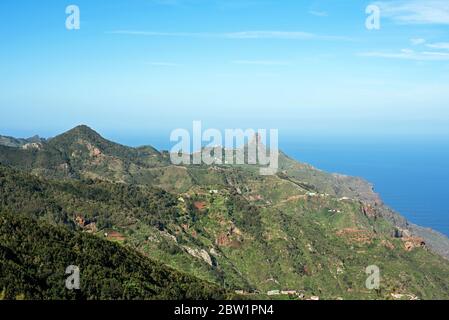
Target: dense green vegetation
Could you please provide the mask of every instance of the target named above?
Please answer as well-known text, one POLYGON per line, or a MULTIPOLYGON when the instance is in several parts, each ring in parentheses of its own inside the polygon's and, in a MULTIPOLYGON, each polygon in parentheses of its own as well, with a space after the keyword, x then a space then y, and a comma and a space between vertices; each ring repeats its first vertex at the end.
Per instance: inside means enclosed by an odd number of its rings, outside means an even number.
POLYGON ((52 226, 42 221, 38 221, 22 215, 3 212, 0 216, 0 290, 4 299, 217 299, 226 297, 224 292, 213 285, 170 269, 163 265, 144 257, 132 250, 94 236, 70 231, 65 228, 52 226), (81 290, 66 290, 65 285, 66 276, 65 271, 69 265, 78 265, 81 270, 81 290))
POLYGON ((161 228, 172 217, 176 217, 177 213, 175 206, 177 202, 174 196, 158 188, 131 185, 120 183, 114 183, 98 180, 47 180, 0 165, 0 201, 1 207, 12 212, 20 212, 38 218, 43 218, 52 223, 68 225, 73 229, 75 228, 74 219, 76 215, 81 215, 86 219, 97 223, 98 228, 102 229, 114 226, 125 226, 137 219, 141 219, 150 225, 161 228))
POLYGON ((210 282, 224 289, 243 290, 249 297, 265 298, 268 290, 294 290, 308 297, 315 295, 325 299, 391 299, 398 295, 406 297, 449 299, 449 262, 433 252, 411 233, 405 220, 384 206, 372 191, 371 186, 361 179, 328 174, 281 155, 279 175, 262 177, 251 166, 171 166, 167 160, 168 155, 150 147, 130 148, 106 140, 87 127, 82 126, 41 144, 41 149, 27 150, 0 146, 0 209, 7 218, 1 228, 6 228, 17 219, 17 227, 2 234, 1 250, 7 273, 0 280, 9 297, 72 298, 215 298, 220 293, 210 282), (94 289, 87 289, 82 293, 65 292, 61 286, 64 276, 59 270, 76 256, 80 264, 92 262, 103 276, 94 289), (380 290, 369 290, 365 287, 366 269, 370 264, 380 267, 382 280, 380 290), (168 266, 178 271, 167 271, 172 277, 159 283, 146 273, 147 263, 158 274, 168 266), (188 289, 181 286, 183 273, 190 274, 188 289), (146 291, 128 289, 129 280, 140 288, 157 288, 146 291), (51 255, 52 250, 62 250, 60 254, 46 258, 44 265, 39 257, 51 255), (87 247, 84 251, 96 257, 78 256, 80 246, 87 247), (108 261, 111 251, 120 252, 120 258, 108 261), (161 293, 166 285, 170 289, 168 296, 161 293), (39 226, 35 232, 29 229, 33 223, 39 226), (21 277, 17 285, 12 280, 14 276, 21 277), (158 262, 147 261, 141 254, 158 262), (29 244, 22 247, 20 241, 29 244), (64 244, 69 244, 64 252, 64 244))

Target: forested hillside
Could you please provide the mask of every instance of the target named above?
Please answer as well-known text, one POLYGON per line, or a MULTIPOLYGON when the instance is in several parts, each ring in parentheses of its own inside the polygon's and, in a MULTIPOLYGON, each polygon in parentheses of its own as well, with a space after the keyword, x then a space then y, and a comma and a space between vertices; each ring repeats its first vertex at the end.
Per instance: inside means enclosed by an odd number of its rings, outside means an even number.
MULTIPOLYGON (((165 270, 167 265, 178 272, 173 275, 189 274, 196 293, 182 289, 171 298, 209 296, 214 298, 218 291, 210 283, 227 290, 238 291, 251 298, 266 298, 269 291, 296 292, 295 297, 309 298, 316 295, 322 299, 409 299, 449 298, 449 262, 434 252, 433 240, 445 248, 445 238, 428 239, 429 231, 417 235, 405 219, 385 206, 363 179, 325 173, 307 165, 299 163, 281 153, 279 174, 271 176, 260 176, 255 166, 212 165, 170 166, 167 153, 149 147, 131 148, 108 141, 89 128, 82 126, 28 149, 17 147, 0 147, 0 210, 21 221, 17 228, 4 234, 5 243, 21 237, 41 247, 28 246, 25 251, 15 242, 3 249, 9 277, 31 272, 30 277, 23 276, 16 289, 10 280, 2 282, 14 296, 30 291, 27 297, 40 294, 32 291, 33 286, 39 288, 48 281, 59 285, 65 274, 54 273, 60 278, 52 280, 46 270, 57 270, 70 261, 62 254, 61 261, 48 259, 48 267, 39 263, 40 250, 52 252, 52 234, 62 234, 59 250, 75 239, 122 252, 113 269, 121 272, 121 263, 132 266, 134 257, 149 257, 158 263, 152 265, 165 270), (381 272, 381 287, 375 291, 366 288, 366 267, 375 265, 381 272), (28 228, 39 220, 37 232, 49 231, 35 240, 28 228)), ((112 280, 122 295, 105 295, 110 298, 126 298, 127 273, 113 274, 106 254, 97 268, 107 267, 100 287, 112 280)), ((44 296, 57 296, 63 288, 46 286, 44 296)), ((162 293, 156 290, 137 297, 158 298, 162 293)), ((102 298, 103 288, 90 297, 85 291, 83 298, 102 298)), ((73 257, 74 246, 66 246, 67 255, 73 257)), ((140 280, 146 273, 139 269, 135 275, 140 280)), ((167 280, 159 288, 173 285, 167 280)), ((97 248, 85 249, 95 255, 97 248)))
POLYGON ((133 250, 88 234, 70 231, 65 228, 53 226, 45 222, 26 217, 21 214, 1 212, 0 220, 0 299, 58 299, 185 299, 222 299, 226 297, 224 291, 211 284, 173 270, 160 263, 155 262, 137 253, 133 250), (65 274, 66 268, 72 265, 78 266, 80 270, 80 290, 68 290, 65 286, 65 280, 70 275, 65 274))

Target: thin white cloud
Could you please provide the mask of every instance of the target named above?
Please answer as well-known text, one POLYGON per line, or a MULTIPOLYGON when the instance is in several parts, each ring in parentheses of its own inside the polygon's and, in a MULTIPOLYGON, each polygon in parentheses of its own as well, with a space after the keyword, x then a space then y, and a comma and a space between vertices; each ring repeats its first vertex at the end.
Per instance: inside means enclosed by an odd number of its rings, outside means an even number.
POLYGON ((449 61, 449 53, 445 52, 437 52, 423 51, 417 52, 413 50, 408 49, 404 49, 399 52, 382 52, 378 51, 358 53, 359 56, 368 57, 380 58, 395 59, 411 60, 418 61, 449 61))
POLYGON ((286 66, 290 64, 289 62, 285 61, 262 60, 261 60, 235 60, 230 62, 234 64, 247 65, 255 65, 274 66, 286 66))
POLYGON ((425 44, 425 46, 432 49, 443 50, 449 50, 449 42, 444 42, 426 43, 428 42, 424 39, 420 38, 411 38, 410 41, 412 45, 416 46, 425 44))
POLYGON ((449 50, 449 42, 439 42, 441 43, 437 43, 427 44, 426 46, 433 49, 440 49, 449 50))
POLYGON ((352 39, 346 37, 321 35, 300 31, 251 31, 229 32, 220 33, 200 32, 160 32, 150 31, 128 30, 116 30, 105 33, 109 34, 142 36, 157 37, 178 37, 201 38, 212 38, 235 39, 269 39, 292 40, 315 40, 338 41, 351 41, 352 39))
POLYGON ((309 14, 320 17, 327 17, 328 15, 328 13, 324 11, 319 11, 311 10, 310 9, 309 14))
POLYGON ((386 17, 391 19, 397 23, 404 24, 449 24, 449 0, 395 0, 393 1, 383 1, 373 2, 380 8, 382 17, 386 17))
POLYGON ((426 41, 425 39, 419 38, 414 38, 410 39, 411 44, 417 46, 415 45, 420 45, 425 43, 426 41))

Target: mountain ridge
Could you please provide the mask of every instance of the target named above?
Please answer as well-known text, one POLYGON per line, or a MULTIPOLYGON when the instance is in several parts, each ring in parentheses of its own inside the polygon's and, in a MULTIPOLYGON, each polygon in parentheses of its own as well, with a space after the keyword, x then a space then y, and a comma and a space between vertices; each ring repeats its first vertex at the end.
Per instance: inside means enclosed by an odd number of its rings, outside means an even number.
MULTIPOLYGON (((289 182, 293 178, 294 182, 311 191, 318 191, 322 193, 329 193, 339 198, 349 197, 361 200, 369 205, 377 208, 385 218, 401 229, 407 230, 411 233, 425 238, 432 250, 449 260, 449 237, 435 230, 410 223, 407 219, 384 204, 379 194, 374 191, 374 186, 363 178, 333 173, 327 173, 308 164, 301 163, 279 150, 279 170, 281 174, 285 173, 289 174, 289 182), (304 181, 313 181, 312 185, 304 184, 304 181)), ((154 168, 172 166, 167 152, 159 151, 151 146, 131 147, 116 143, 104 138, 97 132, 85 124, 81 124, 55 137, 46 139, 38 138, 41 143, 57 151, 60 157, 58 167, 60 172, 59 176, 69 175, 73 177, 79 177, 78 173, 73 173, 72 164, 70 158, 80 145, 85 148, 81 153, 89 153, 92 157, 101 159, 104 155, 125 160, 122 166, 126 167, 136 163, 140 166, 154 168)), ((18 160, 6 161, 1 155, 8 152, 2 152, 3 141, 0 136, 0 163, 16 165, 18 160)), ((38 155, 41 148, 23 149, 18 152, 23 154, 32 153, 38 155)), ((109 179, 129 182, 135 182, 126 178, 113 176, 109 179)), ((36 162, 43 162, 48 160, 44 159, 36 159, 36 162)), ((16 139, 22 141, 30 141, 30 139, 16 139)), ((28 162, 25 167, 34 166, 28 162)), ((54 157, 51 151, 49 157, 54 157)), ((19 146, 14 146, 10 148, 19 148, 19 146)), ((72 159, 76 166, 77 161, 72 159)), ((16 154, 16 158, 21 156, 16 154)), ((75 172, 80 169, 75 168, 75 172)), ((40 136, 36 135, 34 139, 40 136)))
POLYGON ((446 298, 449 263, 434 252, 444 253, 446 239, 437 233, 411 224, 404 218, 385 206, 370 184, 363 179, 328 173, 298 162, 281 153, 278 175, 260 177, 256 166, 238 165, 211 165, 174 166, 170 162, 168 153, 145 147, 133 148, 116 144, 103 138, 90 128, 82 126, 49 140, 38 149, 28 149, 0 146, 0 203, 4 210, 23 212, 65 228, 71 228, 78 232, 88 232, 100 237, 111 232, 122 244, 173 268, 230 289, 252 293, 296 288, 308 295, 318 295, 324 298, 391 298, 391 293, 412 294, 422 298, 446 298), (379 264, 383 269, 384 291, 367 291, 364 285, 366 263, 379 264), (425 285, 422 276, 432 279, 433 285, 425 285), (442 248, 435 249, 434 243, 442 243, 442 248))

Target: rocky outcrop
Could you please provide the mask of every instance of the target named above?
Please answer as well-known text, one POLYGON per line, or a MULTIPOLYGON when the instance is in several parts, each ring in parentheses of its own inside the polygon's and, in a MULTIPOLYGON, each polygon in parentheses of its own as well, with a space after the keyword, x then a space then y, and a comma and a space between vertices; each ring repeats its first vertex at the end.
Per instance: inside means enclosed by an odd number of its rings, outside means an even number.
POLYGON ((376 210, 372 205, 368 204, 363 204, 362 202, 362 210, 363 214, 369 218, 373 218, 374 219, 378 217, 378 214, 376 210))
POLYGON ((98 231, 96 223, 87 220, 81 215, 77 215, 74 220, 76 224, 80 227, 85 231, 89 233, 95 233, 98 231))
POLYGON ((425 242, 423 238, 415 237, 403 237, 402 240, 404 244, 404 247, 406 251, 411 251, 416 248, 420 248, 425 247, 425 242))
POLYGON ((207 251, 203 249, 194 249, 187 246, 182 247, 192 256, 197 258, 201 259, 209 265, 212 266, 214 265, 213 261, 211 257, 207 251))
POLYGON ((36 136, 26 139, 16 138, 5 136, 0 136, 0 145, 9 147, 18 148, 29 149, 31 146, 31 148, 35 148, 39 147, 40 150, 45 142, 45 139, 43 139, 36 135, 36 136), (28 144, 28 147, 23 147, 28 144))
POLYGON ((28 143, 22 146, 22 149, 27 150, 41 150, 43 147, 42 143, 36 142, 31 142, 33 143, 28 143))
POLYGON ((446 236, 436 231, 429 228, 426 228, 412 224, 408 226, 414 236, 420 237, 424 239, 426 243, 426 247, 430 250, 442 256, 447 259, 449 259, 449 238, 446 236))

